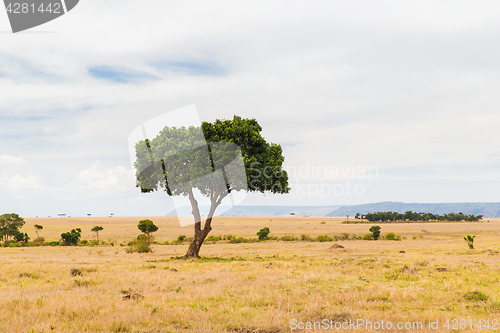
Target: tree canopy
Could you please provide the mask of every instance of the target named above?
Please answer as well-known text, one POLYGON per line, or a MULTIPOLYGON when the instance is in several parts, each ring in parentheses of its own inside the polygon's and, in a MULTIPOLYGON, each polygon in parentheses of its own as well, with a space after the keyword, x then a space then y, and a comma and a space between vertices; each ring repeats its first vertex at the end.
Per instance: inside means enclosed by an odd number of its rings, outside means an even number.
POLYGON ((14 237, 18 234, 19 230, 25 223, 24 219, 17 214, 13 213, 8 213, 6 214, 0 215, 0 239, 4 239, 6 242, 10 236, 14 237))
POLYGON ((199 248, 210 231, 212 218, 216 209, 230 192, 239 190, 278 193, 289 193, 288 175, 282 168, 283 158, 281 145, 267 142, 261 135, 262 128, 255 119, 244 119, 235 115, 232 120, 217 120, 212 123, 204 121, 200 127, 165 127, 155 138, 143 140, 136 143, 136 160, 134 165, 136 169, 137 185, 143 193, 164 189, 168 195, 175 196, 181 195, 189 197, 195 224, 195 236, 186 256, 191 257, 198 257, 199 248), (197 189, 202 195, 210 198, 211 205, 203 230, 201 226, 201 217, 193 189, 197 189))

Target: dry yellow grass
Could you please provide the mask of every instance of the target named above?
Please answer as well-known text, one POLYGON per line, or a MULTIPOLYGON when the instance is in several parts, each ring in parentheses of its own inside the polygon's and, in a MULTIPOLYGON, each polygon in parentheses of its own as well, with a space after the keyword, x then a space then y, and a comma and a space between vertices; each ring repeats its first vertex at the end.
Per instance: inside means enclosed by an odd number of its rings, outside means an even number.
MULTIPOLYGON (((442 325, 447 319, 486 320, 499 319, 500 305, 500 292, 498 248, 500 243, 500 221, 490 218, 490 222, 474 223, 410 224, 382 224, 382 235, 390 231, 408 237, 401 241, 342 241, 343 249, 330 249, 333 243, 268 241, 257 243, 229 244, 223 242, 203 245, 201 256, 214 259, 187 260, 171 259, 185 253, 188 245, 155 245, 153 254, 127 254, 121 246, 0 248, 0 319, 2 332, 281 332, 289 332, 291 319, 305 322, 326 320, 341 321, 362 319, 389 322, 424 322, 423 329, 401 331, 430 332, 446 332, 442 325), (469 251, 461 237, 467 233, 476 234, 476 250, 469 251), (475 290, 488 296, 488 300, 467 300, 464 295, 475 290), (123 296, 129 289, 146 297, 138 300, 124 300, 123 296), (428 330, 428 320, 440 320, 440 330, 428 330), (72 267, 80 269, 84 276, 69 276, 72 267), (435 268, 447 268, 441 272, 435 268)), ((365 235, 370 225, 353 225, 339 224, 344 218, 248 218, 218 218, 214 223, 214 235, 232 234, 237 236, 256 237, 255 233, 264 226, 270 227, 272 235, 310 235, 347 233, 365 235)), ((24 230, 30 231, 35 223, 45 225, 41 233, 48 240, 57 240, 61 232, 78 227, 82 228, 85 239, 92 239, 91 226, 102 225, 101 239, 130 240, 138 234, 137 223, 141 218, 114 218, 82 218, 28 219, 24 230)), ((156 235, 158 240, 171 240, 182 234, 191 235, 193 228, 180 228, 172 218, 151 217, 160 228, 156 235)), ((481 331, 477 329, 464 329, 459 331, 481 331)), ((396 330, 376 330, 383 333, 396 330)))

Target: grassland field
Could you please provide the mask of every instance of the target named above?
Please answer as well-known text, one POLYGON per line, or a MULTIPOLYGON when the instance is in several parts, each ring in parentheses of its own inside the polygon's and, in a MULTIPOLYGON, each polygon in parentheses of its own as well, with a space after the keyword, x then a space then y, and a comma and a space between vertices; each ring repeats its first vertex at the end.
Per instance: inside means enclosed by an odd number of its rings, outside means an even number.
MULTIPOLYGON (((132 240, 140 233, 136 226, 139 220, 149 218, 160 228, 154 235, 158 241, 172 241, 180 235, 192 236, 192 226, 181 228, 174 217, 67 217, 63 218, 27 218, 22 231, 35 238, 35 223, 45 227, 38 233, 48 241, 60 239, 60 234, 75 228, 82 228, 82 239, 95 240, 95 233, 89 230, 96 225, 104 226, 98 237, 102 240, 114 241, 115 245, 61 247, 55 246, 0 248, 0 332, 322 332, 496 332, 494 322, 500 320, 500 218, 485 218, 483 222, 464 223, 380 223, 382 236, 391 231, 406 238, 400 241, 379 240, 375 241, 352 240, 329 242, 283 241, 231 244, 224 241, 204 244, 201 250, 201 259, 175 259, 185 253, 188 245, 153 245, 153 253, 125 253, 125 247, 117 244, 132 240), (418 323, 412 329, 380 328, 371 330, 367 327, 338 329, 299 329, 297 323, 322 323, 325 319, 336 323, 367 321, 374 323, 418 323), (476 235, 474 250, 469 250, 462 237, 467 234, 476 235), (136 293, 145 297, 140 299, 124 299, 125 295, 136 293), (71 267, 81 270, 83 276, 70 276, 71 267), (429 323, 438 321, 438 328, 429 328, 429 323), (331 248, 334 243, 345 247, 340 249, 331 248)), ((311 236, 347 233, 363 236, 372 224, 342 224, 346 217, 216 217, 211 235, 230 235, 254 238, 260 228, 269 227, 273 236, 305 234, 311 236)))

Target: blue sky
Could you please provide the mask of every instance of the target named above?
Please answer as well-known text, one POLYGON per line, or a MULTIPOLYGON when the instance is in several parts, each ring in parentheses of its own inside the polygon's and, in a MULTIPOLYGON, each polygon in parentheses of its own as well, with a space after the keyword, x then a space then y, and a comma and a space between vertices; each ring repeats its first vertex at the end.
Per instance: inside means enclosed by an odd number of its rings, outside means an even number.
POLYGON ((251 1, 240 3, 221 1, 180 3, 160 1, 108 1, 86 0, 62 17, 23 34, 12 35, 6 13, 0 10, 0 162, 1 210, 26 216, 87 215, 166 215, 174 206, 165 193, 143 194, 136 190, 127 147, 128 134, 141 123, 171 110, 195 104, 202 121, 239 116, 258 119, 266 139, 284 146, 285 168, 309 170, 291 180, 293 192, 288 195, 249 195, 243 204, 268 205, 344 205, 382 201, 441 202, 500 201, 500 131, 499 58, 500 4, 492 1, 462 2, 332 1, 251 1), (369 177, 360 177, 351 171, 372 167, 379 172, 369 177), (338 175, 327 178, 313 175, 323 168, 339 170, 338 175), (350 194, 357 185, 358 193, 350 194))

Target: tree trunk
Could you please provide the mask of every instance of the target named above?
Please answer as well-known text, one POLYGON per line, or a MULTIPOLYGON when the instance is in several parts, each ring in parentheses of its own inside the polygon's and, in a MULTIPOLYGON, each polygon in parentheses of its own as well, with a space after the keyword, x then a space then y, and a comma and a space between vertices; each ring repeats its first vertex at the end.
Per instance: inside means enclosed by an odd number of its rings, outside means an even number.
POLYGON ((210 225, 211 222, 211 218, 206 220, 205 226, 202 230, 201 227, 201 222, 197 222, 195 225, 195 233, 194 238, 190 245, 186 254, 184 257, 189 258, 199 258, 199 252, 204 240, 212 229, 210 225))
POLYGON ((213 196, 211 199, 211 205, 203 230, 201 227, 201 216, 199 211, 198 204, 193 195, 192 190, 188 191, 190 201, 192 208, 192 213, 195 219, 194 231, 194 238, 190 245, 186 254, 184 257, 187 258, 199 258, 199 252, 204 240, 212 229, 211 226, 212 218, 216 209, 220 204, 222 200, 227 194, 223 194, 217 197, 213 196))

